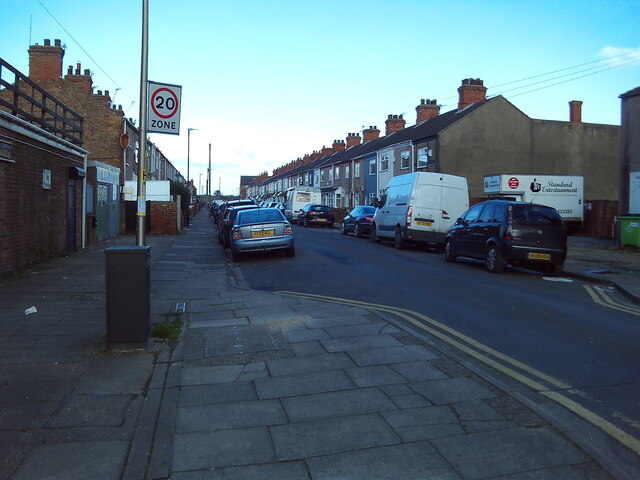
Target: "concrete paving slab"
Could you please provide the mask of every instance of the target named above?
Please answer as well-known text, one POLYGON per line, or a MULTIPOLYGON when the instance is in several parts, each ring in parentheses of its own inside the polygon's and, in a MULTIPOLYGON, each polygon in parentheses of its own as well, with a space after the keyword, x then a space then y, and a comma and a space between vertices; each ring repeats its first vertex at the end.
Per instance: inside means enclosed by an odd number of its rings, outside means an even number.
POLYGON ((342 370, 332 370, 334 371, 320 372, 311 375, 305 374, 288 376, 260 378, 255 380, 255 387, 258 393, 258 397, 262 399, 279 398, 350 389, 352 389, 356 386, 342 370))
POLYGON ((286 398, 282 399, 282 403, 291 421, 296 422, 311 421, 321 419, 352 415, 358 415, 387 410, 393 410, 398 409, 392 401, 377 388, 360 388, 362 389, 346 390, 286 398))
POLYGON ((511 475, 503 476, 496 480, 554 480, 558 479, 567 480, 588 480, 588 479, 569 466, 561 466, 563 467, 558 467, 527 472, 511 475))
POLYGON ((217 328, 205 331, 204 336, 204 343, 205 355, 229 355, 250 353, 276 350, 279 348, 276 340, 269 330, 265 326, 248 325, 244 326, 234 326, 217 328))
POLYGON ((283 376, 329 370, 333 370, 354 367, 354 362, 342 351, 337 353, 330 353, 318 355, 277 359, 267 361, 267 366, 272 376, 283 376))
POLYGON ((270 438, 266 427, 176 434, 174 438, 172 471, 176 474, 186 471, 202 470, 233 466, 270 463, 275 460, 270 438))
POLYGON ((424 396, 435 404, 449 404, 495 397, 493 393, 470 378, 464 377, 455 378, 414 383, 410 385, 416 392, 424 396))
POLYGON ((321 343, 317 341, 311 341, 307 342, 301 342, 290 345, 296 356, 313 355, 317 355, 327 353, 327 351, 321 343))
POLYGON ((312 476, 314 480, 346 479, 355 480, 385 480, 392 479, 415 480, 461 480, 461 478, 428 442, 416 443, 381 447, 309 459, 307 463, 312 476))
POLYGON ((374 365, 376 366, 348 368, 345 371, 357 386, 362 387, 366 387, 395 384, 400 384, 406 381, 405 378, 400 375, 387 366, 385 365, 374 365))
POLYGON ((192 385, 201 385, 232 382, 242 373, 243 365, 222 365, 220 366, 211 366, 197 367, 183 366, 181 380, 181 385, 185 386, 192 385))
POLYGON ((373 322, 364 316, 358 315, 354 315, 350 316, 330 316, 319 318, 315 318, 305 321, 306 326, 309 328, 323 328, 343 326, 356 325, 370 324, 373 322))
POLYGON ((376 323, 372 323, 368 324, 347 326, 329 327, 324 330, 333 338, 349 337, 354 336, 361 336, 379 334, 386 334, 395 333, 399 331, 396 327, 385 322, 380 322, 376 323))
POLYGON ((433 444, 448 461, 469 480, 478 480, 534 470, 578 463, 585 461, 586 457, 568 442, 546 429, 533 429, 517 428, 515 429, 484 433, 480 433, 434 440, 433 444))
POLYGON ((462 421, 494 421, 505 420, 505 418, 488 405, 483 400, 473 400, 473 401, 458 403, 453 405, 453 407, 462 421))
POLYGON ((488 432, 498 430, 503 430, 515 428, 517 425, 511 422, 507 421, 462 421, 461 423, 464 429, 468 433, 473 433, 488 432))
POLYGON ((329 335, 324 330, 320 329, 305 329, 301 329, 289 330, 285 331, 285 337, 287 341, 291 343, 304 342, 329 338, 329 335))
POLYGON ((229 326, 236 326, 249 325, 249 320, 246 318, 237 318, 233 317, 224 319, 206 320, 199 319, 194 321, 193 318, 193 314, 191 314, 188 326, 190 328, 215 328, 229 326))
POLYGON ((425 425, 446 424, 458 424, 458 420, 456 415, 451 408, 443 406, 431 406, 418 408, 388 411, 380 412, 384 419, 394 428, 425 425))
POLYGON ((71 395, 65 400, 60 411, 51 418, 47 423, 44 428, 101 427, 117 427, 123 425, 125 420, 125 412, 132 400, 132 396, 128 395, 71 395))
POLYGON ((89 367, 74 390, 73 394, 128 394, 137 395, 141 394, 153 371, 153 364, 154 358, 153 354, 146 352, 123 353, 123 354, 105 352, 97 355, 93 358, 89 367))
POLYGON ((439 357, 423 346, 421 345, 407 345, 403 346, 381 348, 377 348, 369 350, 355 350, 347 352, 352 359, 360 366, 364 366, 399 363, 435 359, 439 357))
POLYGON ((347 351, 362 349, 401 346, 403 345, 393 337, 387 334, 374 334, 376 335, 359 336, 320 340, 322 344, 328 352, 347 351))
POLYGON ((55 480, 83 480, 96 477, 96 472, 100 472, 100 478, 107 480, 112 479, 116 480, 120 478, 129 446, 129 441, 97 441, 93 442, 78 442, 36 446, 28 456, 18 470, 13 479, 18 480, 46 479, 55 480))
POLYGON ((431 361, 418 361, 416 362, 408 362, 391 365, 391 368, 400 374, 408 380, 412 382, 418 382, 422 381, 449 378, 447 375, 433 365, 431 361))
POLYGON ((271 479, 294 480, 310 480, 305 463, 301 461, 294 461, 290 462, 283 462, 235 467, 217 468, 213 470, 202 470, 191 472, 179 473, 171 476, 172 480, 260 480, 271 479))
POLYGON ((176 422, 176 432, 180 433, 221 430, 236 428, 244 428, 284 424, 288 421, 281 404, 278 400, 257 400, 259 401, 239 402, 178 408, 176 422))
POLYGON ((428 425, 404 427, 399 427, 393 430, 401 437, 403 442, 412 442, 432 440, 442 438, 447 438, 465 434, 463 427, 459 424, 437 424, 433 425, 428 425))
POLYGON ((416 394, 408 394, 406 395, 398 395, 390 397, 390 398, 398 408, 402 409, 409 408, 416 408, 420 407, 431 406, 432 403, 420 395, 416 394))
POLYGON ((410 388, 409 384, 401 383, 403 384, 384 385, 380 385, 379 389, 389 396, 405 395, 409 394, 418 395, 410 388))
POLYGON ((247 381, 241 382, 231 382, 207 385, 187 386, 181 387, 179 395, 178 406, 183 407, 234 402, 241 402, 259 399, 251 382, 247 381))
POLYGON ((269 428, 278 460, 290 460, 301 459, 399 443, 400 439, 378 414, 351 416, 313 422, 282 425, 269 428))

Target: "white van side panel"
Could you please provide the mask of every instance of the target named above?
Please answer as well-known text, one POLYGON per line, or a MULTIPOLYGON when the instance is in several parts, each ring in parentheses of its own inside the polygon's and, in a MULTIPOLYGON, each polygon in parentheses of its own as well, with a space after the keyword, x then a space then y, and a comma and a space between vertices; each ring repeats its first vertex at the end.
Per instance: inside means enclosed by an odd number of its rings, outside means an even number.
POLYGON ((285 215, 288 220, 293 223, 297 222, 297 217, 301 210, 308 204, 321 204, 321 193, 319 189, 310 187, 300 187, 298 188, 291 188, 287 193, 287 206, 285 210, 285 215))

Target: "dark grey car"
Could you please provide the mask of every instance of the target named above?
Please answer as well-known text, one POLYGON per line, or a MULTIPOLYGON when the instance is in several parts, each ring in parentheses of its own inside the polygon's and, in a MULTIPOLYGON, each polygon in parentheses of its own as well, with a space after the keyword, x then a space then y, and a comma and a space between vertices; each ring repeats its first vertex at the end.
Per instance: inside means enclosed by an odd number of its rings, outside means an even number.
POLYGON ((557 211, 553 207, 505 200, 489 200, 474 205, 462 215, 448 231, 445 243, 444 256, 445 260, 451 262, 460 256, 485 260, 487 271, 494 273, 501 272, 507 264, 522 266, 542 270, 552 274, 561 274, 567 251, 567 235, 565 225, 557 211))

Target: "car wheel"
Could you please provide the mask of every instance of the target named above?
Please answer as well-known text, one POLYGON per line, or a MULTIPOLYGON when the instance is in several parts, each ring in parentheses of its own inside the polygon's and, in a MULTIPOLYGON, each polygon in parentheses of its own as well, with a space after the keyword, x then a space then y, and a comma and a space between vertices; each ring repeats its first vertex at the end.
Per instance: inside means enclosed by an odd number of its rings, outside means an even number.
POLYGON ((285 250, 285 256, 288 257, 294 257, 295 255, 295 247, 291 247, 285 250))
POLYGON ((379 243, 380 241, 380 240, 377 236, 375 224, 371 226, 370 235, 370 239, 372 242, 379 243))
POLYGON ((362 234, 360 225, 357 223, 355 224, 354 233, 355 237, 360 237, 362 234))
POLYGON ((504 270, 505 264, 501 257, 500 253, 496 245, 491 245, 487 251, 486 256, 486 267, 489 272, 494 273, 500 273, 504 270))
POLYGON ((347 231, 345 223, 343 221, 341 228, 341 232, 343 235, 347 235, 348 232, 347 231))
POLYGON ((396 228, 394 234, 394 247, 397 249, 401 249, 405 248, 406 244, 402 237, 402 233, 400 229, 401 228, 396 228))
POLYGON ((455 262, 456 260, 455 246, 454 246, 452 241, 450 240, 446 242, 444 250, 444 257, 445 261, 450 262, 455 262))

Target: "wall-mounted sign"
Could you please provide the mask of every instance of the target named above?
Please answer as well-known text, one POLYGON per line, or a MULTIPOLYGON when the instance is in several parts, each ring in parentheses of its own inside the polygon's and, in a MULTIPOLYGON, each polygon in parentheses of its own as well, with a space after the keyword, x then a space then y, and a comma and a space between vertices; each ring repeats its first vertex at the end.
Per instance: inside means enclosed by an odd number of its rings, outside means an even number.
POLYGON ((148 125, 147 132, 152 133, 162 133, 179 135, 180 127, 181 86, 160 83, 148 81, 148 125))

